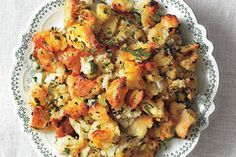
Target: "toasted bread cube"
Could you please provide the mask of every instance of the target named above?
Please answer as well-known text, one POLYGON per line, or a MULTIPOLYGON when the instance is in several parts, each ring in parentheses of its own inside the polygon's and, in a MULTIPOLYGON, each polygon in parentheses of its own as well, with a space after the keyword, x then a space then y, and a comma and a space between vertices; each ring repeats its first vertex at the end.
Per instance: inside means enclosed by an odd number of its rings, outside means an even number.
POLYGON ((158 66, 159 67, 167 66, 171 64, 172 64, 173 60, 173 59, 172 55, 166 52, 162 51, 158 53, 154 56, 154 60, 158 66))
POLYGON ((159 48, 164 46, 167 41, 167 40, 169 36, 169 29, 175 29, 179 26, 180 22, 179 21, 175 15, 171 15, 167 14, 168 15, 163 16, 160 23, 156 24, 156 26, 151 29, 150 30, 148 33, 148 40, 149 42, 154 44, 154 48, 155 47, 159 48))
POLYGON ((83 51, 93 51, 99 48, 99 43, 96 38, 92 28, 89 26, 77 24, 71 26, 66 29, 66 35, 67 41, 70 46, 72 46, 77 49, 83 51))
POLYGON ((114 35, 117 30, 118 22, 119 22, 119 18, 115 16, 112 16, 111 18, 106 21, 103 25, 102 30, 101 29, 102 35, 99 37, 103 39, 104 38, 110 38, 114 35))
POLYGON ((115 10, 121 12, 129 12, 133 9, 134 5, 134 1, 132 0, 112 0, 112 5, 115 10))
POLYGON ((180 62, 181 67, 182 67, 187 70, 190 71, 195 71, 196 67, 196 63, 198 58, 198 55, 195 53, 196 54, 192 54, 189 58, 185 59, 180 62))
POLYGON ((88 109, 87 105, 83 102, 84 101, 78 98, 74 98, 73 100, 69 102, 67 106, 64 107, 64 114, 67 115, 72 118, 76 120, 77 119, 81 116, 83 116, 87 115, 88 111, 88 109))
POLYGON ((184 138, 186 137, 190 127, 192 125, 196 122, 196 113, 190 109, 184 109, 181 114, 180 119, 177 124, 176 127, 176 129, 175 129, 178 136, 179 137, 182 139, 186 139, 184 138))
POLYGON ((176 123, 178 122, 181 116, 182 111, 186 108, 186 105, 185 105, 181 103, 174 102, 170 104, 170 109, 169 109, 171 114, 170 115, 173 122, 176 123))
POLYGON ((38 60, 39 65, 47 72, 51 72, 52 73, 56 71, 57 65, 56 61, 55 60, 55 55, 53 53, 42 48, 38 49, 37 48, 34 52, 34 54, 38 60))
POLYGON ((128 61, 127 60, 124 64, 124 74, 126 75, 124 75, 127 79, 127 86, 131 89, 140 89, 140 90, 145 88, 145 83, 142 77, 142 69, 141 65, 138 64, 134 62, 128 61))
POLYGON ((169 139, 173 137, 175 133, 173 130, 174 130, 174 125, 175 125, 171 120, 166 122, 161 123, 159 127, 155 130, 157 132, 155 132, 158 138, 159 137, 161 140, 162 141, 164 141, 169 139))
POLYGON ((75 74, 79 74, 81 69, 81 60, 80 62, 81 57, 84 57, 89 55, 89 53, 87 52, 82 51, 69 47, 71 48, 67 48, 66 50, 59 53, 57 53, 57 59, 65 65, 68 70, 73 70, 71 71, 75 74))
POLYGON ((146 136, 147 130, 147 129, 152 127, 153 125, 153 120, 151 116, 143 116, 145 115, 141 116, 135 119, 133 123, 128 129, 129 134, 131 134, 133 136, 137 137, 141 139, 144 138, 145 134, 146 136))
POLYGON ((104 3, 99 3, 98 5, 97 3, 96 14, 97 16, 100 21, 103 22, 107 21, 111 16, 111 7, 108 5, 102 4, 104 3))
POLYGON ((68 45, 66 41, 66 39, 63 35, 59 30, 55 28, 52 29, 47 31, 39 32, 34 35, 32 40, 33 40, 36 49, 41 48, 43 48, 48 51, 55 52, 62 51, 66 49, 68 45))
POLYGON ((186 70, 194 72, 196 69, 196 63, 198 59, 198 51, 200 47, 201 46, 197 43, 193 43, 195 44, 191 44, 181 47, 181 49, 180 53, 177 54, 177 60, 179 60, 180 64, 180 66, 186 70))
POLYGON ((95 120, 97 121, 101 121, 105 122, 109 120, 109 117, 107 113, 106 108, 101 105, 102 104, 96 103, 97 104, 89 108, 89 112, 88 112, 90 117, 95 120))
POLYGON ((81 2, 81 0, 65 0, 64 5, 64 25, 66 28, 72 25, 77 22, 78 16, 81 15, 82 15, 82 13, 85 9, 86 6, 85 3, 81 2))
POLYGON ((144 91, 142 90, 132 90, 134 91, 129 91, 127 95, 126 101, 129 106, 131 109, 135 109, 141 102, 143 99, 144 95, 144 91))
POLYGON ((91 142, 90 144, 94 147, 99 148, 105 150, 106 150, 111 147, 113 141, 119 136, 120 136, 120 131, 118 126, 116 122, 115 122, 111 119, 107 120, 109 121, 104 122, 100 121, 96 121, 93 123, 89 132, 88 135, 89 140, 91 140, 91 142))
POLYGON ((50 118, 50 114, 48 110, 44 107, 40 106, 38 106, 34 108, 32 118, 31 126, 36 129, 45 129, 48 125, 49 120, 50 118))
POLYGON ((64 154, 65 155, 71 155, 69 156, 74 157, 78 156, 78 152, 79 154, 82 150, 87 144, 87 140, 81 138, 77 139, 76 139, 73 137, 69 135, 65 136, 61 138, 57 138, 56 143, 55 141, 56 146, 60 153, 64 154))
POLYGON ((59 138, 69 135, 71 135, 74 131, 74 130, 69 121, 69 118, 64 116, 65 117, 60 118, 62 119, 57 119, 51 118, 50 123, 51 121, 52 128, 54 128, 56 132, 56 137, 59 138))
POLYGON ((149 115, 154 118, 158 121, 160 121, 164 116, 164 102, 161 100, 156 101, 158 102, 154 102, 151 100, 144 100, 142 103, 141 107, 143 111, 147 113, 149 115))
POLYGON ((38 106, 42 106, 46 107, 48 104, 48 88, 45 86, 41 85, 38 85, 34 86, 31 92, 30 104, 34 107, 38 106))
POLYGON ((122 77, 122 78, 114 80, 109 86, 106 92, 106 98, 110 104, 114 109, 118 110, 124 105, 124 101, 126 94, 128 91, 127 85, 126 84, 127 80, 126 77, 122 77))
POLYGON ((157 12, 159 8, 159 6, 157 2, 155 1, 151 2, 148 3, 148 4, 144 6, 141 12, 141 21, 142 25, 145 29, 147 27, 151 27, 155 26, 156 22, 155 19, 158 14, 157 13, 157 12))
POLYGON ((70 77, 69 75, 67 79, 67 83, 69 91, 69 92, 72 98, 77 97, 90 97, 92 93, 92 91, 94 88, 96 84, 94 80, 90 80, 79 75, 77 76, 70 75, 70 77))

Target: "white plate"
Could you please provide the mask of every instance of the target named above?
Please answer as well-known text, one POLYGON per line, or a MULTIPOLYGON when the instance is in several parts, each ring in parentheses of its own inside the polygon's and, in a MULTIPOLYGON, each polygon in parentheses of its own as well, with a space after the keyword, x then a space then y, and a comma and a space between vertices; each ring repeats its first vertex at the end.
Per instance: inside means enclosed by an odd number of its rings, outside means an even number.
MULTIPOLYGON (((190 151, 194 148, 198 141, 200 136, 200 132, 208 127, 208 121, 210 114, 214 111, 215 107, 213 100, 217 92, 219 81, 219 72, 217 64, 212 54, 213 50, 213 46, 206 36, 206 30, 202 25, 198 24, 195 15, 189 6, 183 0, 157 0, 161 5, 166 8, 167 13, 176 15, 181 20, 181 32, 184 36, 186 42, 197 41, 201 46, 200 57, 197 69, 197 78, 198 84, 197 93, 198 95, 195 102, 195 106, 198 113, 198 119, 196 124, 190 131, 186 139, 187 140, 174 139, 161 144, 161 149, 156 156, 169 157, 183 157, 190 153, 190 151)), ((53 134, 51 133, 40 132, 30 128, 29 124, 31 115, 31 110, 27 103, 27 92, 34 73, 29 57, 33 50, 33 44, 30 40, 35 32, 53 27, 63 27, 63 0, 52 0, 54 1, 49 1, 40 7, 36 14, 35 13, 27 26, 26 32, 22 34, 17 47, 14 51, 15 62, 13 66, 10 79, 11 81, 11 90, 13 97, 14 103, 16 106, 16 112, 23 130, 28 136, 33 146, 40 156, 55 157, 60 156, 54 146, 55 139, 53 134)))

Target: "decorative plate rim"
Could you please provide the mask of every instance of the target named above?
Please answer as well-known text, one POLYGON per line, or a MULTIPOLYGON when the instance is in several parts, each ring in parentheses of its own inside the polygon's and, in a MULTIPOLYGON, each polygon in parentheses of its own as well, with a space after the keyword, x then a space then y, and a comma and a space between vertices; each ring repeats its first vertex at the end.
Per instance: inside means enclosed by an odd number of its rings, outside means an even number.
MULTIPOLYGON (((12 101, 15 106, 15 116, 20 123, 21 129, 20 129, 30 140, 31 144, 35 151, 39 156, 51 156, 56 157, 53 151, 43 147, 45 145, 39 146, 41 140, 37 138, 37 133, 34 134, 32 130, 26 125, 29 120, 28 117, 24 116, 25 111, 22 105, 24 102, 21 98, 20 92, 18 84, 20 84, 19 80, 20 74, 16 71, 20 71, 23 66, 22 62, 24 61, 24 52, 28 47, 27 43, 30 43, 31 37, 29 36, 35 32, 32 30, 34 23, 38 16, 44 16, 39 13, 48 7, 54 7, 56 5, 63 5, 64 0, 46 0, 33 12, 27 24, 27 28, 19 34, 17 44, 12 53, 13 57, 13 63, 10 70, 9 75, 9 88, 11 92, 11 97, 12 101), (36 148, 35 144, 39 144, 36 148)), ((197 143, 200 136, 201 131, 205 130, 209 124, 209 119, 210 115, 214 112, 215 106, 214 99, 216 95, 218 90, 220 77, 218 65, 212 53, 213 53, 214 47, 211 41, 208 40, 207 35, 207 30, 203 25, 199 24, 195 15, 195 14, 189 5, 183 0, 159 0, 159 1, 173 4, 177 5, 186 11, 186 12, 191 19, 189 19, 189 29, 193 31, 199 31, 200 35, 199 41, 201 41, 202 45, 203 56, 206 57, 206 65, 208 70, 210 69, 209 73, 211 73, 208 81, 211 83, 208 88, 206 94, 205 92, 204 107, 205 107, 204 114, 201 114, 199 119, 196 125, 195 132, 199 134, 198 136, 190 137, 190 140, 194 140, 192 141, 191 146, 187 146, 181 150, 174 152, 176 153, 161 155, 164 157, 176 156, 180 157, 188 155, 193 149, 197 143)))

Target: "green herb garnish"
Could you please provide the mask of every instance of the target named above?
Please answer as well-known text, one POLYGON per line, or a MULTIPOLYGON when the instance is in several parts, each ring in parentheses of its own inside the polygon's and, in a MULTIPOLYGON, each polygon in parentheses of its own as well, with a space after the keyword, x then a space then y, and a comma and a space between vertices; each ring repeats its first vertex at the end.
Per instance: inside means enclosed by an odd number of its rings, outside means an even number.
POLYGON ((129 49, 130 48, 125 48, 124 50, 130 53, 135 57, 138 62, 141 62, 142 61, 141 57, 145 57, 148 58, 152 55, 149 53, 144 51, 147 50, 142 48, 141 48, 133 50, 129 49))
MULTIPOLYGON (((48 46, 48 43, 46 41, 42 41, 43 45, 48 46)), ((42 53, 42 52, 41 51, 41 53, 42 53)))
POLYGON ((106 52, 108 56, 108 57, 112 57, 112 51, 108 49, 106 52))
POLYGON ((134 15, 135 17, 135 21, 139 23, 141 22, 141 18, 140 14, 139 14, 135 12, 134 15))
POLYGON ((190 100, 186 97, 185 96, 184 103, 188 108, 189 106, 190 108, 191 104, 190 100))
POLYGON ((143 108, 144 112, 145 112, 150 115, 153 115, 152 111, 154 107, 150 104, 145 103, 144 105, 143 103, 143 108))
POLYGON ((40 100, 38 98, 34 98, 35 101, 37 106, 40 106, 40 100))
POLYGON ((37 82, 37 77, 33 77, 34 82, 37 82))
POLYGON ((78 40, 78 38, 76 38, 72 41, 77 42, 78 40))
POLYGON ((107 33, 110 35, 113 33, 110 31, 107 33))
POLYGON ((56 35, 54 35, 55 40, 61 40, 60 36, 56 35))
POLYGON ((39 70, 40 69, 40 65, 38 63, 36 69, 39 70))
POLYGON ((32 54, 31 54, 29 58, 30 60, 34 61, 35 59, 32 54))
POLYGON ((89 61, 91 68, 91 74, 95 73, 97 69, 97 65, 95 63, 91 61, 90 63, 89 61))
POLYGON ((65 148, 64 151, 68 156, 70 153, 70 149, 69 148, 65 148))
POLYGON ((104 13, 107 14, 108 14, 108 12, 107 8, 104 8, 104 13))
POLYGON ((153 16, 153 20, 158 23, 161 21, 161 17, 158 11, 156 11, 153 16))
POLYGON ((101 129, 101 125, 99 125, 98 124, 97 129, 101 129))
POLYGON ((126 153, 128 150, 128 148, 124 148, 122 151, 122 153, 126 153))
POLYGON ((155 42, 157 41, 157 38, 156 37, 152 37, 152 41, 155 42))
POLYGON ((115 43, 115 39, 114 38, 110 39, 107 43, 109 45, 113 45, 115 43))
POLYGON ((144 52, 146 49, 141 48, 133 50, 126 48, 125 51, 127 51, 133 55, 134 56, 140 56, 149 57, 152 55, 150 53, 146 52, 144 52))

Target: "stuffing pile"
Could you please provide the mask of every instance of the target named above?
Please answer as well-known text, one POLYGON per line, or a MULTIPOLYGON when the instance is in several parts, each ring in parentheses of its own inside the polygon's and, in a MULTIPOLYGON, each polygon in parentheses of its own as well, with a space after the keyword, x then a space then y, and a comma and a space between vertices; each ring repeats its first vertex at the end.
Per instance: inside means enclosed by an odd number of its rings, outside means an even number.
POLYGON ((33 40, 35 47, 31 58, 38 72, 34 78, 34 83, 30 92, 29 103, 33 109, 31 126, 36 129, 47 130, 55 130, 56 146, 61 153, 74 157, 78 156, 85 157, 153 157, 158 150, 159 141, 169 140, 174 137, 185 139, 191 126, 196 122, 196 113, 191 107, 196 88, 196 76, 195 72, 198 56, 199 44, 195 43, 184 45, 179 30, 180 22, 176 16, 168 14, 162 15, 160 6, 157 1, 145 0, 135 2, 131 0, 113 0, 111 6, 102 1, 85 0, 65 0, 64 9, 64 29, 53 28, 34 34, 33 40))

